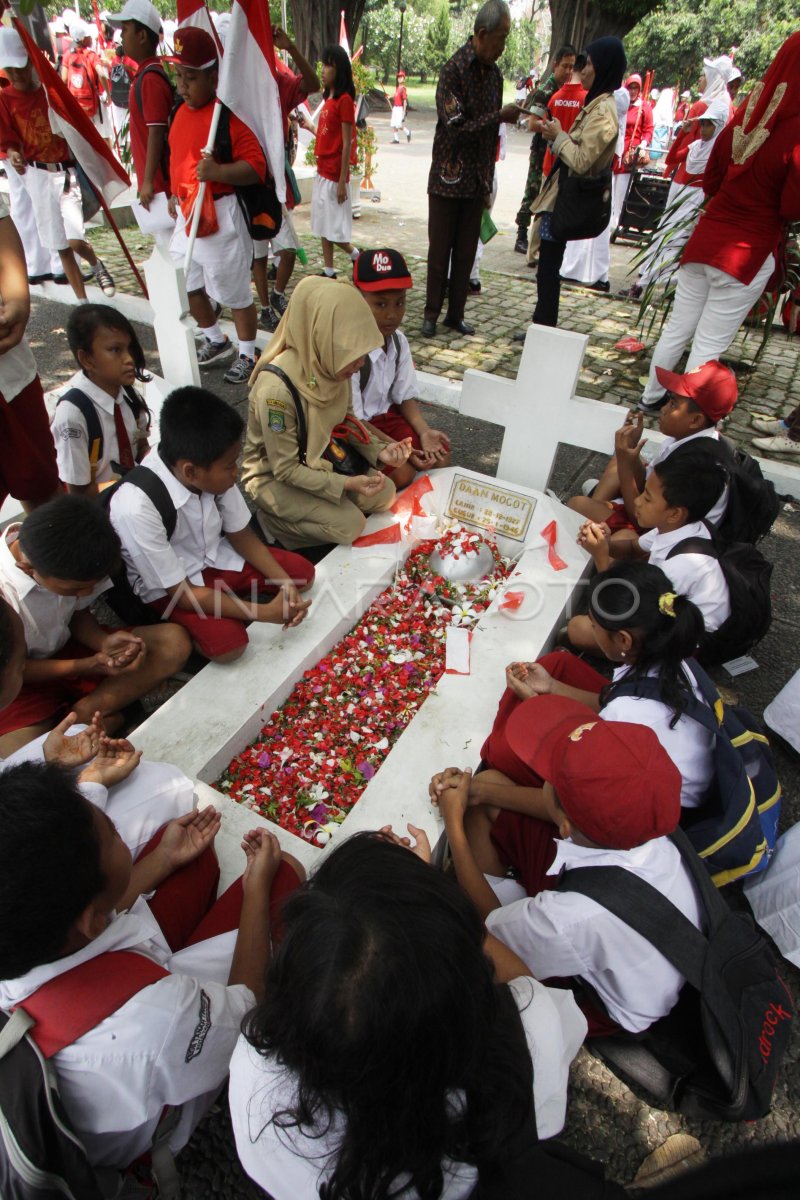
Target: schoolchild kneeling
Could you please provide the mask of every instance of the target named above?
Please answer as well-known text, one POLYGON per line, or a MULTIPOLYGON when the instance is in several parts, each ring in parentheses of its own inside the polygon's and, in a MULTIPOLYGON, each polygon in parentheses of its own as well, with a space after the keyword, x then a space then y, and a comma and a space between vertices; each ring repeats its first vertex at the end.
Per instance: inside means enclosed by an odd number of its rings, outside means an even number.
POLYGON ((394 483, 374 467, 401 467, 412 452, 411 441, 388 441, 361 423, 352 411, 351 382, 370 352, 380 348, 384 340, 362 295, 348 283, 309 277, 298 283, 278 330, 260 359, 252 380, 242 475, 245 490, 257 506, 259 521, 267 536, 290 548, 352 543, 362 532, 367 514, 387 510, 395 498, 394 483))
MULTIPOLYGON (((623 425, 615 434, 615 452, 590 495, 573 496, 566 505, 587 517, 590 521, 604 523, 609 527, 611 544, 645 532, 636 521, 635 504, 654 468, 675 450, 705 439, 720 440, 718 424, 733 410, 739 396, 736 377, 732 370, 715 359, 682 375, 657 367, 656 372, 667 393, 658 414, 659 430, 665 437, 654 460, 647 464, 640 454, 647 440, 643 438, 643 415, 629 412, 623 425)), ((727 487, 703 518, 717 525, 726 512, 728 493, 727 487)))
MULTIPOLYGON (((695 604, 702 614, 705 632, 711 634, 720 628, 731 614, 730 590, 721 565, 716 557, 682 545, 697 540, 713 545, 712 530, 706 522, 706 516, 723 495, 728 481, 728 474, 711 448, 698 441, 692 449, 681 455, 672 454, 655 465, 633 507, 638 526, 647 532, 620 542, 610 541, 608 526, 589 521, 580 529, 578 541, 591 555, 598 570, 603 572, 615 558, 645 559, 653 565, 661 567, 671 582, 673 591, 685 596, 695 604)), ((589 622, 585 615, 571 618, 567 628, 569 643, 575 648, 592 650, 597 646, 589 622)))
POLYGON ((71 494, 98 495, 101 488, 132 469, 148 453, 149 409, 134 385, 148 381, 143 350, 133 327, 128 319, 111 306, 87 303, 73 310, 67 324, 67 335, 71 350, 80 370, 72 377, 58 402, 51 427, 56 448, 60 478, 71 494))
POLYGON ((278 903, 304 876, 300 864, 282 857, 276 837, 263 829, 251 830, 242 842, 247 862, 243 876, 217 900, 219 869, 212 845, 221 821, 214 808, 189 812, 163 827, 135 863, 109 817, 82 796, 66 772, 54 765, 23 764, 3 773, 0 813, 4 833, 0 850, 0 869, 4 883, 0 907, 0 1005, 7 1010, 19 1005, 37 1020, 30 1035, 50 1053, 65 1111, 92 1164, 124 1169, 150 1148, 165 1105, 179 1107, 179 1119, 168 1140, 173 1153, 181 1149, 223 1086, 243 1018, 262 995, 271 938, 280 933, 278 903))
POLYGON ((70 710, 87 725, 98 710, 112 733, 123 724, 123 710, 182 668, 192 648, 184 632, 173 624, 111 630, 103 627, 89 610, 95 599, 111 586, 109 576, 120 563, 120 544, 106 514, 96 502, 84 497, 63 495, 35 510, 21 525, 8 526, 0 540, 0 592, 23 620, 26 648, 22 689, 0 716, 0 754, 6 755, 54 726, 70 710))
POLYGON ((686 714, 697 703, 708 706, 693 672, 692 655, 702 635, 702 618, 697 608, 684 596, 676 595, 662 569, 643 563, 621 563, 596 576, 590 585, 588 617, 598 653, 615 666, 611 681, 580 658, 562 649, 549 653, 534 662, 514 662, 506 669, 506 685, 491 732, 482 747, 481 758, 486 767, 473 778, 470 791, 471 802, 500 803, 505 808, 513 793, 516 807, 532 816, 546 817, 549 811, 528 767, 510 749, 506 735, 508 722, 521 703, 537 695, 556 695, 573 699, 598 712, 603 720, 642 724, 653 730, 681 775, 681 806, 691 810, 705 804, 714 777, 713 734, 686 714))
POLYGON ((384 339, 383 346, 370 352, 360 370, 352 378, 353 409, 357 417, 376 429, 380 435, 399 442, 410 440, 413 449, 406 464, 399 467, 384 466, 384 473, 391 476, 396 488, 402 488, 412 481, 417 471, 449 466, 451 461, 449 440, 444 433, 429 426, 423 415, 418 398, 419 387, 408 341, 399 328, 405 317, 407 290, 412 287, 412 279, 405 260, 397 250, 387 249, 362 251, 354 265, 353 282, 365 299, 384 339))
POLYGON ((162 617, 186 628, 197 651, 215 662, 232 662, 248 647, 247 622, 281 624, 285 630, 301 624, 311 603, 298 593, 312 584, 315 569, 304 557, 279 549, 269 550, 251 526, 251 515, 236 482, 242 446, 243 421, 237 412, 220 398, 200 388, 183 387, 168 395, 160 414, 160 442, 145 459, 137 476, 124 479, 110 501, 110 518, 122 542, 122 554, 129 584, 137 598, 162 617))
POLYGON ((234 191, 235 187, 264 182, 267 168, 264 153, 253 132, 232 113, 228 114, 233 161, 223 163, 204 153, 214 112, 218 75, 218 51, 210 33, 187 25, 175 31, 174 54, 165 60, 175 62, 179 96, 183 102, 173 117, 168 137, 170 152, 170 212, 177 222, 170 244, 170 254, 175 264, 184 265, 192 212, 200 183, 205 182, 212 199, 207 229, 202 216, 186 281, 190 311, 206 339, 197 354, 201 368, 229 358, 234 348, 221 329, 209 296, 231 309, 238 339, 238 357, 223 377, 227 383, 246 383, 255 364, 257 314, 250 283, 252 241, 234 191))
POLYGON ((562 696, 544 695, 525 701, 511 716, 506 730, 510 748, 539 782, 549 820, 539 820, 515 808, 470 803, 471 772, 451 768, 431 780, 431 798, 441 809, 458 879, 485 919, 489 932, 520 956, 536 978, 572 988, 588 1021, 590 1038, 624 1030, 642 1032, 673 1008, 685 980, 653 945, 589 897, 557 890, 561 869, 614 865, 638 875, 668 898, 697 928, 702 928, 700 903, 691 876, 669 834, 677 827, 680 815, 681 776, 652 730, 638 724, 605 722, 586 705, 562 696))

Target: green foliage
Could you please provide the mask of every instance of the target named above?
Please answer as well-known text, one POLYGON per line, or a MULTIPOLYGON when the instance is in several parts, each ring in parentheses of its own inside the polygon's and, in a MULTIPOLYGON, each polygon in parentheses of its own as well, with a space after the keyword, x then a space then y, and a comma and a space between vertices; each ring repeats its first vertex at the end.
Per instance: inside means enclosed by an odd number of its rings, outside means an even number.
POLYGON ((735 60, 747 80, 760 79, 782 42, 797 28, 796 0, 671 0, 667 4, 641 21, 625 40, 629 61, 638 69, 655 69, 657 84, 668 86, 678 81, 684 86, 694 82, 702 71, 702 57, 728 53, 736 46, 735 60))
MULTIPOLYGON (((397 70, 401 17, 400 12, 392 4, 384 2, 377 10, 365 14, 358 31, 356 42, 364 41, 365 49, 365 58, 375 69, 378 76, 384 84, 393 79, 397 70)), ((409 9, 404 13, 401 65, 408 73, 419 74, 427 70, 426 43, 426 34, 433 17, 409 9)))
POLYGON ((447 3, 441 3, 438 9, 433 15, 427 27, 425 37, 425 59, 427 71, 435 77, 449 57, 448 52, 450 33, 450 15, 447 3))

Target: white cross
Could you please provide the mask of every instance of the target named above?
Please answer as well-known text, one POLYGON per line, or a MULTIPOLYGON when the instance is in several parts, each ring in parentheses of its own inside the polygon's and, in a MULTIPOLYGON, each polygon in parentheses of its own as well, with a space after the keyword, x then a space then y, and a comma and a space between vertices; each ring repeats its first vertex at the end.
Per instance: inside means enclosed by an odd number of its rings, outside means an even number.
POLYGON ((588 337, 582 334, 531 324, 528 329, 517 378, 512 380, 470 369, 465 371, 459 407, 461 414, 504 426, 503 441, 496 476, 501 479, 540 490, 546 489, 559 443, 612 454, 615 432, 622 422, 623 414, 619 406, 577 396, 575 392, 588 337))
POLYGON ((150 303, 153 311, 153 325, 164 378, 173 387, 189 385, 200 386, 200 375, 195 347, 193 325, 188 315, 188 300, 183 269, 176 266, 158 245, 154 245, 152 253, 144 267, 150 303))

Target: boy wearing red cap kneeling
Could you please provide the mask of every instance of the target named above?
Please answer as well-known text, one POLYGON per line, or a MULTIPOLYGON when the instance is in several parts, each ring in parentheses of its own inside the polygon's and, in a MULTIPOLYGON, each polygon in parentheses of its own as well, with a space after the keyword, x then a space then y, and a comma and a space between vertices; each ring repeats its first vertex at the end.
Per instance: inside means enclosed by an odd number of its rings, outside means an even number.
MULTIPOLYGON (((738 398, 737 382, 734 372, 717 360, 712 360, 682 375, 657 367, 656 372, 659 382, 668 390, 659 413, 659 431, 666 436, 656 457, 648 464, 641 458, 643 423, 643 415, 629 412, 623 425, 615 434, 615 452, 590 496, 573 496, 566 504, 592 521, 608 525, 611 543, 625 540, 644 532, 636 522, 635 503, 653 469, 678 447, 700 438, 720 439, 717 424, 733 410, 738 398)), ((717 524, 725 514, 728 492, 726 488, 719 500, 704 518, 717 524)))
POLYGON ((368 355, 359 371, 352 378, 352 404, 356 416, 390 441, 410 441, 413 448, 408 461, 400 467, 381 468, 392 480, 398 490, 413 481, 416 471, 449 466, 451 461, 449 440, 443 432, 430 428, 423 415, 418 399, 418 383, 408 341, 399 328, 405 317, 407 291, 414 285, 404 257, 394 249, 363 250, 353 265, 353 282, 368 304, 385 344, 368 355))
POLYGON ((431 797, 441 810, 459 883, 472 898, 492 934, 514 951, 540 981, 560 982, 573 989, 589 1024, 589 1038, 626 1030, 639 1034, 672 1009, 685 980, 653 945, 596 902, 578 893, 558 891, 560 872, 573 868, 616 865, 632 872, 659 890, 698 928, 702 928, 701 909, 691 878, 678 850, 667 836, 679 825, 681 777, 651 729, 641 725, 605 722, 580 702, 547 694, 522 703, 508 721, 507 738, 515 753, 541 779, 542 795, 553 824, 525 814, 525 798, 509 780, 507 808, 499 785, 492 788, 495 803, 487 806, 478 800, 480 776, 452 768, 432 778, 431 797))

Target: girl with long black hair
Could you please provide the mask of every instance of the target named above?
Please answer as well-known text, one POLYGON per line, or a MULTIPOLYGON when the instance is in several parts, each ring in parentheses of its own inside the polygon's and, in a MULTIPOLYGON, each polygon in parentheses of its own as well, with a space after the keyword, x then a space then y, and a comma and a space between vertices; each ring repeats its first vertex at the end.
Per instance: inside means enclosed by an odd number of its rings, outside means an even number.
MULTIPOLYGON (((469 803, 494 805, 548 820, 548 811, 542 800, 541 780, 513 753, 505 734, 507 722, 519 703, 535 695, 556 694, 582 702, 606 720, 643 724, 652 728, 682 776, 681 806, 698 807, 704 800, 713 776, 713 735, 684 713, 693 696, 703 700, 688 663, 704 630, 701 612, 685 596, 677 595, 662 569, 643 562, 624 562, 596 575, 590 586, 588 618, 600 652, 615 665, 611 682, 580 658, 566 651, 554 651, 531 663, 512 662, 506 670, 507 689, 501 699, 493 728, 483 747, 482 758, 488 769, 473 776, 469 803), (654 679, 658 682, 658 699, 651 698, 648 683, 641 682, 642 695, 615 697, 615 685, 654 679)), ((446 779, 435 777, 445 787, 446 779)))
POLYGON ((247 1020, 231 1064, 230 1102, 238 1153, 247 1172, 277 1200, 385 1200, 462 1200, 470 1195, 479 1174, 503 1172, 514 1141, 552 1136, 563 1126, 569 1065, 585 1035, 586 1023, 570 993, 540 985, 517 956, 487 934, 475 907, 455 881, 420 859, 430 854, 423 831, 411 829, 418 842, 414 853, 387 833, 355 835, 336 848, 283 908, 283 938, 268 971, 264 999, 247 1020))
POLYGON ((324 49, 322 56, 323 105, 316 128, 307 120, 302 124, 315 134, 315 152, 317 172, 314 182, 311 207, 311 231, 321 238, 325 274, 335 278, 333 254, 335 245, 346 252, 352 261, 359 253, 351 244, 352 228, 352 210, 349 180, 350 167, 356 165, 355 92, 351 63, 346 51, 341 46, 331 45, 324 49))

